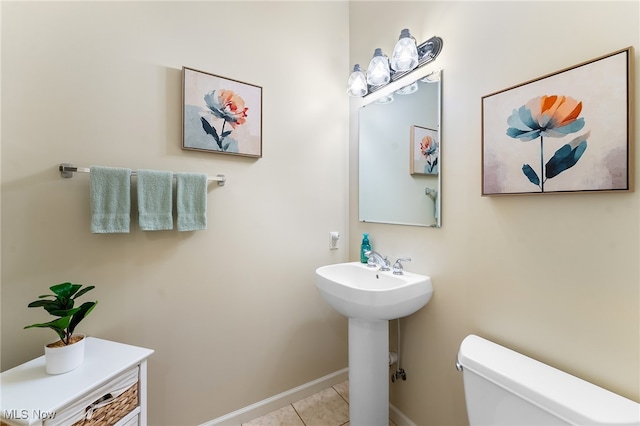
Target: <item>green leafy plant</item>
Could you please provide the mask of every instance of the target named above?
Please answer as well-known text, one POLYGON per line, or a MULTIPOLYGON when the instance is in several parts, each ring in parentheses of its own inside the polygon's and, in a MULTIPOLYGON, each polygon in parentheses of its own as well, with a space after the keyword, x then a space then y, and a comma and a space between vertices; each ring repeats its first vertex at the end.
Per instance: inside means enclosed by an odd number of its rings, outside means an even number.
POLYGON ((76 327, 97 305, 98 301, 88 302, 84 302, 80 307, 74 307, 75 300, 86 293, 95 288, 95 286, 89 286, 82 288, 82 284, 74 284, 68 282, 51 286, 50 290, 55 294, 40 295, 36 301, 29 303, 28 307, 33 308, 38 307, 42 307, 51 315, 58 318, 49 322, 32 324, 24 327, 24 329, 31 328, 50 328, 57 333, 64 345, 68 345, 76 327))

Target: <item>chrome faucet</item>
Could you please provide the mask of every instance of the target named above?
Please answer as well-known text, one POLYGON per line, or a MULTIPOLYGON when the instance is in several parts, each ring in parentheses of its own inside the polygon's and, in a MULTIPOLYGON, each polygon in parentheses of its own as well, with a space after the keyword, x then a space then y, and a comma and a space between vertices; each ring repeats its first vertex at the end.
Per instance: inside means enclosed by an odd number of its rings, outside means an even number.
POLYGON ((367 267, 376 267, 378 264, 380 267, 379 271, 390 271, 390 263, 386 256, 384 257, 378 253, 374 251, 368 251, 364 253, 368 258, 367 267))
POLYGON ((411 259, 409 258, 400 258, 398 259, 397 259, 393 266, 393 274, 396 275, 403 275, 403 266, 401 262, 411 261, 411 259))

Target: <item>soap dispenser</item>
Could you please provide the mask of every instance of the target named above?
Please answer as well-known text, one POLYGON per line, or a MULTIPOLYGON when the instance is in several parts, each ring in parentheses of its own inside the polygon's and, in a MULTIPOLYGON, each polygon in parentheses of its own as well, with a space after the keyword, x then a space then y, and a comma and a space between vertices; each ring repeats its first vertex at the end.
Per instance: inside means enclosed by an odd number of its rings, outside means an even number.
POLYGON ((364 253, 371 251, 371 246, 369 240, 368 234, 364 232, 361 245, 360 258, 361 263, 365 263, 365 265, 368 261, 368 256, 364 253))

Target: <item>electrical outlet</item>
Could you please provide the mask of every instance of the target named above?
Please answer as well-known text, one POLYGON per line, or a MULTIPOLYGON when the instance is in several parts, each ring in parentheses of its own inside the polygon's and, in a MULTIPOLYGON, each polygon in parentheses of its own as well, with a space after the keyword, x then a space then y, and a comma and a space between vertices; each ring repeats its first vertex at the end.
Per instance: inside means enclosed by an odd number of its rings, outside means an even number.
POLYGON ((330 237, 329 242, 329 249, 331 250, 338 249, 338 242, 340 238, 340 235, 338 231, 332 231, 328 233, 330 237))

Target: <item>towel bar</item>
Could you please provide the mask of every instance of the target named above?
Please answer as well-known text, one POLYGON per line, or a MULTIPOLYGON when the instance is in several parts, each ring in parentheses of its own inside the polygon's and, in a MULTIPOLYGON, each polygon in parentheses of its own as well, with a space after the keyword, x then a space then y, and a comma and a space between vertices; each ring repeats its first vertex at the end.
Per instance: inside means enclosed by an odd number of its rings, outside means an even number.
MULTIPOLYGON (((86 167, 77 167, 67 163, 61 163, 58 168, 62 178, 69 178, 73 177, 73 173, 90 173, 90 168, 86 167)), ((226 175, 218 174, 215 178, 210 176, 207 178, 208 182, 216 181, 218 186, 224 186, 226 182, 226 175)), ((136 171, 132 171, 132 176, 136 176, 136 171)), ((176 175, 174 172, 174 179, 176 175)))

